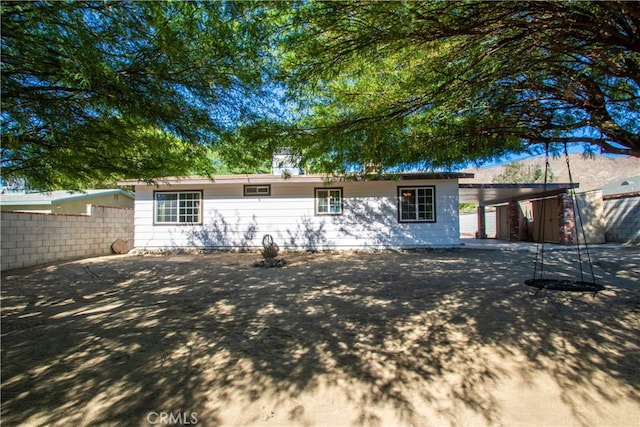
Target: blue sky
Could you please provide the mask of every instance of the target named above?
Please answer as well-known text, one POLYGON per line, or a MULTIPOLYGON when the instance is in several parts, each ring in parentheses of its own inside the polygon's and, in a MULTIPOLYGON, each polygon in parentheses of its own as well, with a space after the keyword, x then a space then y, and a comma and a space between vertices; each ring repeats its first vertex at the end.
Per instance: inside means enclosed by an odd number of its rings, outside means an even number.
MULTIPOLYGON (((523 153, 518 154, 511 154, 504 156, 499 160, 488 162, 481 165, 480 168, 489 168, 506 164, 516 161, 532 158, 544 157, 544 153, 539 154, 523 153)), ((572 144, 568 146, 568 152, 571 154, 581 154, 585 153, 585 148, 583 144, 572 144)), ((614 158, 627 157, 623 155, 611 154, 601 154, 598 146, 590 146, 596 155, 614 158)), ((470 165, 465 168, 473 168, 478 166, 470 165)))

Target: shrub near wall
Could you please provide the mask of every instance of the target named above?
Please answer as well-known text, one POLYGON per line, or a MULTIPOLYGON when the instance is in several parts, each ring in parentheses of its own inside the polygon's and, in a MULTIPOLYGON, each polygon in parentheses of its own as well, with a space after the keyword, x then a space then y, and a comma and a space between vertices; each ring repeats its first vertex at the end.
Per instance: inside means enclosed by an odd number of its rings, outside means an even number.
POLYGON ((87 215, 26 213, 3 211, 1 215, 1 271, 57 261, 111 254, 111 244, 118 239, 132 241, 134 233, 133 219, 134 215, 133 209, 87 205, 87 215))

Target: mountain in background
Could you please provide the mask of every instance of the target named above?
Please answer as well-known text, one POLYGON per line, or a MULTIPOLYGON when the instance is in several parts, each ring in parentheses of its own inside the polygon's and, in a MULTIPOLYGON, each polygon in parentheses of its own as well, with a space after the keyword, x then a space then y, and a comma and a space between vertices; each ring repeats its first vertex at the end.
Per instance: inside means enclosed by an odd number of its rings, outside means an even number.
MULTIPOLYGON (((640 175, 640 158, 632 157, 608 157, 600 155, 589 157, 579 154, 569 154, 569 160, 573 181, 580 184, 578 191, 580 192, 598 189, 612 182, 640 175)), ((472 168, 466 169, 460 172, 472 173, 476 176, 472 179, 460 179, 460 183, 492 183, 494 176, 504 173, 505 165, 488 168, 472 168)), ((550 158, 550 167, 555 177, 555 182, 562 183, 570 182, 565 156, 550 158)), ((522 164, 526 168, 540 166, 544 171, 545 163, 545 156, 540 156, 513 162, 522 164)))

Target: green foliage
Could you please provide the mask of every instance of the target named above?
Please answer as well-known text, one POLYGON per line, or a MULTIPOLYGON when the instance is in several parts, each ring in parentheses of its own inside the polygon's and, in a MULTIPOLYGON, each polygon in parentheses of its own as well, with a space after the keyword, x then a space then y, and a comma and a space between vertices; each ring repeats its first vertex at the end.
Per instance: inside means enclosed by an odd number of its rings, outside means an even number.
POLYGON ((298 115, 290 129, 289 146, 294 146, 319 169, 361 168, 446 167, 470 161, 481 161, 540 145, 570 142, 597 144, 605 151, 640 156, 640 42, 640 6, 631 2, 303 2, 297 7, 291 21, 291 29, 283 38, 283 79, 288 85, 291 99, 299 100, 298 115))
MULTIPOLYGON (((493 177, 493 183, 545 183, 545 170, 539 165, 534 166, 530 165, 526 166, 519 162, 514 162, 505 165, 503 172, 493 177)), ((556 181, 556 178, 553 173, 552 169, 548 166, 547 173, 546 182, 551 183, 556 181)))
POLYGON ((459 206, 459 212, 462 213, 476 213, 479 205, 478 203, 460 203, 459 206))
POLYGON ((262 43, 266 37, 265 28, 257 16, 264 12, 248 3, 206 2, 2 2, 2 174, 4 178, 25 178, 31 186, 44 189, 88 187, 98 182, 128 177, 146 180, 168 175, 211 174, 216 170, 208 160, 209 147, 217 145, 222 134, 244 121, 250 121, 255 103, 269 56, 262 43))
POLYGON ((267 170, 272 152, 287 146, 308 171, 377 173, 416 168, 443 168, 498 158, 509 153, 566 143, 594 144, 609 152, 640 156, 640 5, 633 2, 493 2, 471 1, 449 2, 118 2, 109 0, 78 2, 0 2, 2 33, 2 176, 6 179, 24 178, 36 189, 81 188, 123 178, 151 180, 160 176, 267 170))

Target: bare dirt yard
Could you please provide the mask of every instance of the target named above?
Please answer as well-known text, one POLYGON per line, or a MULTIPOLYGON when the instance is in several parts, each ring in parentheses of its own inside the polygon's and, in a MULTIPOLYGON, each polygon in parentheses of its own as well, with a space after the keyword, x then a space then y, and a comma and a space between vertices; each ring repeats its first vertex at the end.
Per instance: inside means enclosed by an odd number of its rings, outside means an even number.
MULTIPOLYGON (((281 426, 352 425, 481 426, 486 425, 639 426, 640 420, 640 249, 592 249, 596 278, 608 288, 597 295, 543 291, 537 294, 522 282, 532 274, 533 253, 468 250, 409 252, 283 254, 289 263, 283 268, 256 268, 251 265, 261 257, 254 253, 103 257, 7 272, 2 277, 2 425, 126 425, 281 426)), ((545 267, 552 277, 573 276, 574 252, 554 252, 546 255, 545 267)))

